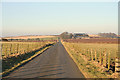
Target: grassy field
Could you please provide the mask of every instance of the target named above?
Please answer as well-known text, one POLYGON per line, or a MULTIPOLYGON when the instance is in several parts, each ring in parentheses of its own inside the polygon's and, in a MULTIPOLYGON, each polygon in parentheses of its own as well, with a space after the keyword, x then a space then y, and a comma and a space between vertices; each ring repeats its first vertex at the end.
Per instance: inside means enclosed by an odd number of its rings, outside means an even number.
POLYGON ((115 73, 115 60, 116 54, 118 51, 118 44, 114 44, 100 43, 102 44, 98 43, 76 43, 62 42, 66 49, 69 53, 75 60, 78 66, 82 70, 85 75, 89 75, 86 77, 91 78, 105 78, 112 77, 112 78, 116 77, 114 71, 115 73))
POLYGON ((57 36, 17 36, 15 37, 4 37, 7 39, 28 39, 31 38, 29 39, 40 38, 55 38, 57 36))
POLYGON ((1 42, 2 52, 2 58, 6 58, 19 55, 22 54, 23 54, 33 51, 42 47, 48 44, 54 43, 52 42, 46 41, 44 42, 1 42))
POLYGON ((118 50, 118 45, 117 44, 106 44, 105 43, 104 44, 102 43, 102 44, 97 44, 97 43, 72 43, 70 44, 69 42, 68 45, 69 45, 79 51, 79 52, 89 57, 89 54, 88 53, 90 53, 92 49, 93 55, 95 53, 96 50, 97 58, 99 56, 100 53, 103 53, 104 54, 103 52, 105 52, 105 53, 110 53, 111 56, 111 59, 114 59, 118 50), (88 55, 87 54, 88 54, 88 55))
POLYGON ((2 60, 2 73, 0 73, 0 74, 4 75, 3 76, 7 74, 16 68, 25 63, 29 61, 33 58, 40 54, 45 50, 49 48, 51 46, 57 42, 51 41, 45 41, 43 42, 1 42, 0 45, 1 43, 2 54, 2 58, 0 60, 2 60))

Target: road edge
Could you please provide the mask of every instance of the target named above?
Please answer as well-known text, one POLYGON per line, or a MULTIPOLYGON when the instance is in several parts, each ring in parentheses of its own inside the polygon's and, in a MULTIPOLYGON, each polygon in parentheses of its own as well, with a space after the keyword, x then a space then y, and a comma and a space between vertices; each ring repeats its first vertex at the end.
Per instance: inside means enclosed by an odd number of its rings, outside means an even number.
POLYGON ((62 40, 61 42, 62 44, 69 55, 75 63, 80 71, 81 71, 85 78, 89 78, 88 75, 85 74, 79 66, 79 65, 76 60, 70 53, 64 45, 62 40))
MULTIPOLYGON (((30 61, 41 54, 45 51, 51 47, 52 46, 47 46, 49 47, 46 47, 43 49, 37 52, 32 56, 29 58, 25 60, 24 60, 16 65, 10 69, 6 71, 1 73, 0 75, 2 75, 2 79, 3 78, 7 76, 13 71, 22 65, 23 65, 28 62, 30 61)), ((53 46, 55 44, 54 42, 53 46)))

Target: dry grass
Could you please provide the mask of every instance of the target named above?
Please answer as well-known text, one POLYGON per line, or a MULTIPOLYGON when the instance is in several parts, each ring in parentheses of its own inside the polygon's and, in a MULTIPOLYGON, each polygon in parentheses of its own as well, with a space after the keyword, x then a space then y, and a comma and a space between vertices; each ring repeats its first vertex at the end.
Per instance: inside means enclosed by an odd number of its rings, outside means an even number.
POLYGON ((7 39, 25 39, 32 38, 30 39, 35 38, 52 38, 57 36, 17 36, 15 37, 4 37, 7 39))
POLYGON ((90 35, 89 33, 89 37, 101 37, 98 35, 90 35))
MULTIPOLYGON (((76 43, 62 42, 64 46, 68 52, 69 54, 75 62, 80 70, 84 75, 87 78, 114 78, 116 77, 115 73, 113 74, 112 70, 107 71, 109 70, 108 69, 102 65, 101 64, 100 65, 98 61, 99 59, 99 55, 100 53, 104 54, 102 53, 105 49, 107 54, 109 52, 111 53, 110 60, 112 66, 112 62, 114 62, 115 55, 118 49, 118 44, 108 44, 104 43, 106 44, 91 43, 76 43), (94 61, 90 60, 91 55, 90 50, 92 50, 90 49, 95 50, 97 51, 96 55, 97 53, 97 59, 98 57, 97 61, 94 61), (88 51, 89 48, 89 53, 88 51)), ((94 55, 94 51, 92 51, 93 55, 94 55)), ((95 56, 93 56, 94 59, 95 56)))

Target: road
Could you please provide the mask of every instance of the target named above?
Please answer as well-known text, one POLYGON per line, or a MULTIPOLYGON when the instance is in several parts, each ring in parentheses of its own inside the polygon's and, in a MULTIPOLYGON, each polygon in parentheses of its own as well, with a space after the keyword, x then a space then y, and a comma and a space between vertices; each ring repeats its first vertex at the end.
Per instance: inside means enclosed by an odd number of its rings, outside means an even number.
POLYGON ((77 66, 67 52, 61 42, 59 42, 57 43, 53 46, 34 59, 21 67, 14 71, 6 77, 13 78, 84 78, 84 76, 79 70, 77 66))

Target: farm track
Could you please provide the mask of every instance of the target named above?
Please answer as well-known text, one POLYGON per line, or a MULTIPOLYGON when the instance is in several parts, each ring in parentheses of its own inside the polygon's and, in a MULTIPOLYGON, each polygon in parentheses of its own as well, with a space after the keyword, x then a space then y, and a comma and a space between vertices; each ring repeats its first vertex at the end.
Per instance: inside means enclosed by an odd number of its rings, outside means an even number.
POLYGON ((67 52, 64 47, 61 43, 62 42, 59 42, 57 43, 53 46, 34 59, 21 67, 14 71, 10 74, 7 76, 5 77, 8 78, 84 78, 84 76, 80 71, 77 66, 67 52))

